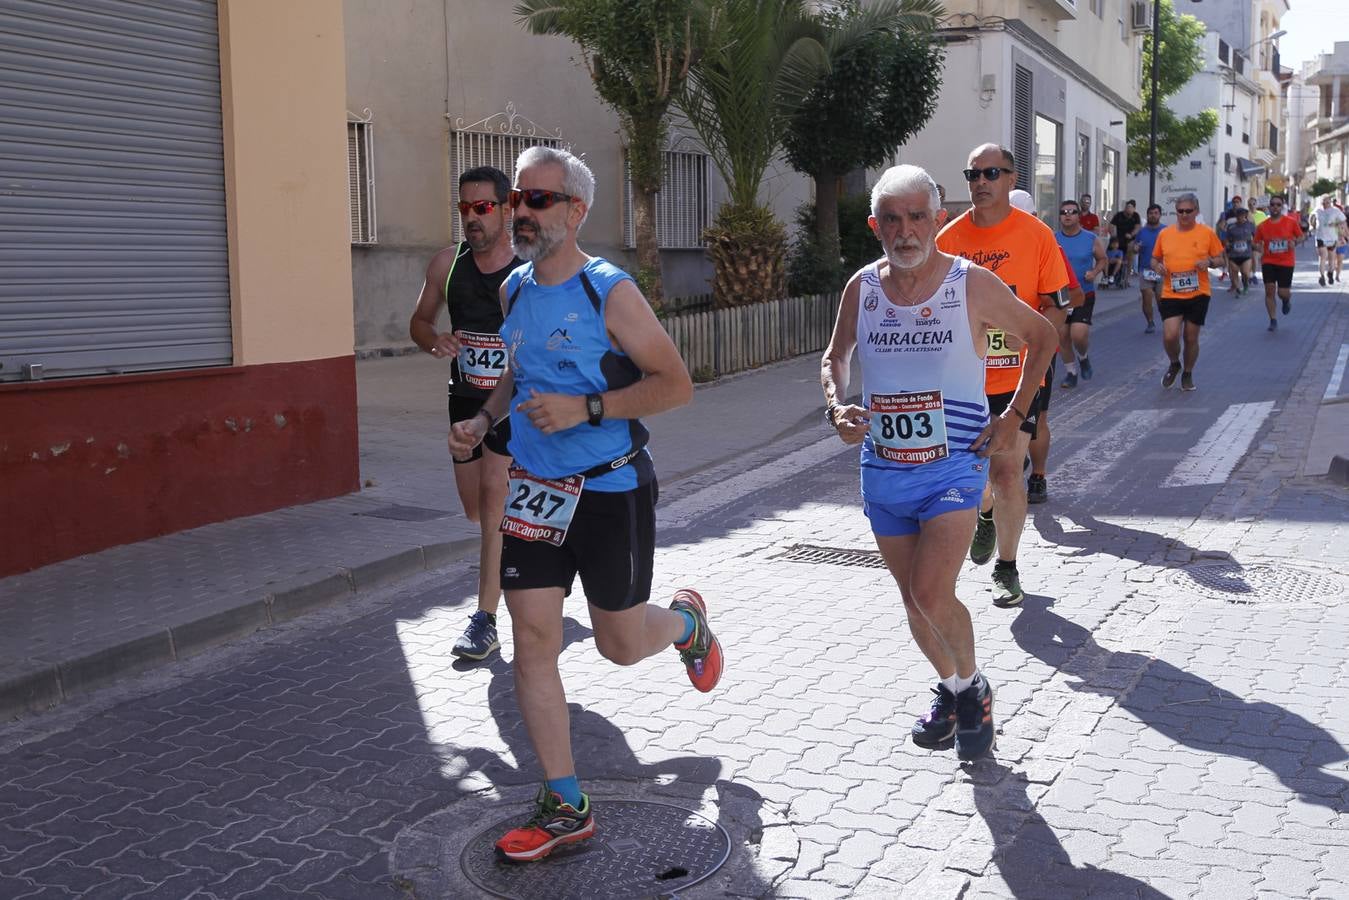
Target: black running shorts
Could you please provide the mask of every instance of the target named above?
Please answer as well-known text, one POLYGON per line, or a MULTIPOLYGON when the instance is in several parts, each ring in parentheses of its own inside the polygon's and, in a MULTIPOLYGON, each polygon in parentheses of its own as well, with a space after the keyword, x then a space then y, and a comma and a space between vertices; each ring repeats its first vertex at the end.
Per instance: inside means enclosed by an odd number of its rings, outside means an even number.
MULTIPOLYGON (((510 438, 510 425, 508 416, 487 433, 482 442, 473 451, 470 457, 464 460, 454 460, 455 464, 465 464, 481 458, 484 446, 491 451, 501 456, 510 456, 507 446, 510 438)), ((448 410, 451 425, 460 421, 465 421, 476 416, 484 403, 483 399, 455 395, 451 384, 448 400, 448 410)))
POLYGON ((621 493, 583 490, 563 544, 559 547, 543 541, 527 541, 509 534, 503 535, 501 582, 504 591, 562 587, 568 596, 578 573, 589 603, 606 611, 622 611, 648 601, 652 583, 655 540, 655 506, 658 496, 658 486, 654 476, 648 484, 621 493))
POLYGON ((1262 267, 1262 276, 1266 284, 1274 284, 1279 288, 1290 289, 1294 271, 1294 266, 1286 266, 1264 263, 1262 267))
POLYGON ((1088 326, 1092 325, 1092 316, 1097 293, 1093 290, 1085 292, 1083 305, 1071 310, 1067 320, 1069 324, 1083 324, 1088 326))
MULTIPOLYGON (((1037 433, 1038 420, 1040 408, 1040 394, 1041 388, 1033 399, 1025 421, 1021 422, 1020 429, 1031 436, 1033 441, 1037 433)), ((990 415, 994 417, 999 416, 1006 411, 1015 392, 1008 392, 987 396, 990 415)))
POLYGON ((1210 301, 1209 295, 1198 295, 1193 298, 1184 300, 1163 298, 1158 300, 1158 309, 1163 320, 1176 317, 1183 317, 1185 321, 1202 327, 1205 323, 1210 301))

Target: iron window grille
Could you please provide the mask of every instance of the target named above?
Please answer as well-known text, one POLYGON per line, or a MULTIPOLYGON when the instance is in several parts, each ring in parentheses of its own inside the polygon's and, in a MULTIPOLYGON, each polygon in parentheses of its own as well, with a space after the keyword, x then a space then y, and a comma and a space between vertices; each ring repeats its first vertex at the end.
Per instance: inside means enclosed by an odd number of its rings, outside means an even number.
POLYGON ((376 191, 373 170, 373 133, 372 112, 366 108, 360 117, 348 112, 347 133, 350 240, 353 245, 369 245, 377 243, 376 191))
MULTIPOLYGON (((703 249, 702 233, 712 223, 712 208, 709 157, 706 153, 697 151, 667 150, 663 152, 663 175, 662 186, 655 199, 656 239, 660 249, 703 249)), ((628 155, 625 150, 623 180, 623 231, 625 246, 632 249, 636 245, 635 229, 634 192, 628 155)))
POLYGON ((450 200, 448 208, 450 231, 454 243, 463 240, 462 224, 457 211, 459 196, 458 178, 465 170, 481 166, 492 166, 502 171, 514 182, 516 160, 523 151, 533 146, 543 146, 561 149, 571 149, 562 139, 560 129, 546 131, 531 120, 517 113, 513 102, 507 102, 505 112, 495 113, 466 126, 462 118, 453 119, 450 166, 450 200))

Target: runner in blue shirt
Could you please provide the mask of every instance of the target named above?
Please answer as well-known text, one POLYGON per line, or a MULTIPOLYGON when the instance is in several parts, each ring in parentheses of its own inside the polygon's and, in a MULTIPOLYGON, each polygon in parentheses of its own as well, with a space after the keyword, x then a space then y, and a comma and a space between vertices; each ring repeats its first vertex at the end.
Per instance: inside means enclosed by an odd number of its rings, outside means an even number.
POLYGON ((1138 232, 1135 243, 1140 276, 1141 306, 1146 322, 1145 334, 1155 333, 1154 307, 1157 298, 1156 287, 1159 277, 1151 268, 1152 253, 1157 237, 1164 227, 1161 223, 1162 210, 1159 204, 1151 204, 1146 211, 1146 223, 1138 232))

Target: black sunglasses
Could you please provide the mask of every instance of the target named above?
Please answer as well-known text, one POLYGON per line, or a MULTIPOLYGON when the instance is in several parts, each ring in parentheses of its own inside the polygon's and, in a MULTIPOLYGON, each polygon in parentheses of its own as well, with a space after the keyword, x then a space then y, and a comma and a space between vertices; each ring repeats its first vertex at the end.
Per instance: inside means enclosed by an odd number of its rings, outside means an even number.
POLYGON ((470 211, 480 216, 484 216, 492 212, 500 205, 500 201, 490 200, 468 201, 462 200, 457 203, 461 216, 467 216, 470 211))
POLYGON ((973 168, 962 170, 962 173, 967 181, 972 183, 977 181, 981 174, 989 182, 997 181, 1003 173, 1012 174, 1013 170, 1001 167, 989 167, 981 169, 973 168))
POLYGON ((517 208, 522 202, 529 208, 539 210, 551 208, 555 203, 576 200, 574 196, 559 192, 542 189, 512 189, 508 194, 507 203, 513 209, 517 208))
POLYGON ((1059 210, 1059 215, 1077 215, 1081 212, 1076 208, 1065 208, 1059 210))
POLYGON ((1197 210, 1194 208, 1176 208, 1176 214, 1194 214, 1197 210))

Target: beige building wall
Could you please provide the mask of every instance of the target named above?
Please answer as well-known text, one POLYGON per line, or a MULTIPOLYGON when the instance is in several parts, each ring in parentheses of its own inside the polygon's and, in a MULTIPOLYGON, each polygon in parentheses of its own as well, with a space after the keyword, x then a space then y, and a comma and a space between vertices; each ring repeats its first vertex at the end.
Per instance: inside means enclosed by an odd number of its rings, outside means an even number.
MULTIPOLYGON (((346 19, 347 111, 362 118, 368 109, 374 134, 373 168, 377 201, 378 244, 352 247, 351 281, 353 286, 356 345, 361 350, 411 346, 407 326, 430 256, 450 241, 453 212, 449 206, 451 182, 460 172, 450 172, 453 130, 475 125, 494 115, 493 126, 531 128, 558 137, 589 164, 597 179, 595 204, 579 238, 583 249, 633 270, 636 254, 624 245, 622 229, 623 183, 621 134, 615 113, 598 100, 576 45, 567 38, 531 35, 517 22, 512 3, 501 0, 399 0, 394 15, 387 0, 342 0, 346 19), (507 122, 508 106, 516 116, 507 122)), ((667 297, 709 292, 711 268, 703 250, 663 250, 662 259, 667 297)), ((789 227, 794 223, 795 208, 810 198, 810 180, 781 165, 767 173, 761 197, 789 227)), ((725 197, 724 186, 711 166, 713 210, 725 197)))
POLYGON ((352 303, 343 102, 344 56, 342 8, 330 0, 220 0, 220 48, 231 291, 235 364, 241 366, 348 356, 353 353, 352 303))

